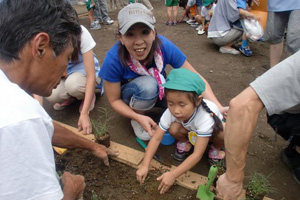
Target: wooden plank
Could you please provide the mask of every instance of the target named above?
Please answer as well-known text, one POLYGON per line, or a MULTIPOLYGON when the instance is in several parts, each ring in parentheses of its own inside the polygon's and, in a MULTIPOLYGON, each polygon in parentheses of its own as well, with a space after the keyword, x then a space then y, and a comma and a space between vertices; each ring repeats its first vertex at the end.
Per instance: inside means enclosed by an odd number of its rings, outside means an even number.
POLYGON ((111 159, 113 159, 123 163, 131 166, 135 168, 139 168, 138 167, 144 157, 144 153, 134 149, 128 147, 117 143, 112 141, 110 147, 111 149, 119 152, 119 155, 116 157, 111 157, 111 159))
MULTIPOLYGON (((193 190, 197 190, 200 184, 205 184, 207 181, 207 177, 201 175, 190 171, 188 171, 176 179, 176 184, 177 184, 183 187, 193 190)), ((177 167, 173 166, 172 165, 171 170, 173 170, 177 167)))

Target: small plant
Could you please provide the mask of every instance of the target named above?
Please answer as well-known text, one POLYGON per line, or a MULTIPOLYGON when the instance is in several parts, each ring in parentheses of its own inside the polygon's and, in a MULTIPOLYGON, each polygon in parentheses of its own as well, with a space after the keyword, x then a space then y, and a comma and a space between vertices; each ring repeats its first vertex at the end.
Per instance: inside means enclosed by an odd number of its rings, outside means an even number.
POLYGON ((250 175, 248 186, 247 184, 246 196, 247 194, 246 200, 261 200, 267 194, 274 192, 274 188, 273 188, 268 180, 268 178, 270 175, 267 177, 260 173, 254 173, 251 177, 250 175))
POLYGON ((100 195, 100 193, 98 196, 94 190, 92 190, 91 200, 101 200, 100 195))
POLYGON ((113 110, 106 107, 100 107, 99 109, 98 107, 99 114, 97 119, 96 120, 92 119, 91 120, 93 131, 93 133, 98 143, 105 145, 107 147, 109 147, 110 143, 110 136, 108 132, 109 127, 109 123, 113 117, 113 110))
POLYGON ((99 117, 96 120, 92 119, 91 120, 93 131, 93 135, 94 133, 95 137, 103 137, 108 132, 109 124, 110 120, 113 118, 112 111, 114 110, 109 109, 106 107, 102 107, 98 108, 99 113, 99 117))

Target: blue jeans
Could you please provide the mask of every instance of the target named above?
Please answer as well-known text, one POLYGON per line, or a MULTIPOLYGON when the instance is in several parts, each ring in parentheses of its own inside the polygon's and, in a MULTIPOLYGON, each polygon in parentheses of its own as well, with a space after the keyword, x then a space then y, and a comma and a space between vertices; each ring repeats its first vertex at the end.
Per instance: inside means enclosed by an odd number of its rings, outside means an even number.
POLYGON ((127 104, 133 109, 142 111, 151 109, 156 103, 158 99, 158 85, 154 77, 148 76, 140 76, 126 84, 122 85, 121 90, 121 97, 123 101, 127 104))

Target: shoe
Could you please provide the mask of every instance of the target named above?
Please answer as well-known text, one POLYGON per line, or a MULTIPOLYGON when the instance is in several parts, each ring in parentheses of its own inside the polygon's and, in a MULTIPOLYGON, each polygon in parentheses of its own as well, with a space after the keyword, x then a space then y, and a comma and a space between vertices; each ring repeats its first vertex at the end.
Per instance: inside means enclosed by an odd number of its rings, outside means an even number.
POLYGON ((98 23, 94 21, 94 22, 91 23, 90 28, 92 30, 97 30, 101 29, 101 25, 98 23))
POLYGON ((252 52, 249 47, 250 46, 244 47, 240 46, 239 50, 243 55, 248 56, 246 57, 252 56, 253 53, 252 52))
POLYGON ((286 166, 292 170, 294 178, 297 182, 299 185, 300 183, 300 154, 291 146, 282 150, 280 154, 280 157, 282 161, 286 166))
POLYGON ((190 19, 185 22, 189 24, 194 24, 196 21, 192 19, 190 19))
POLYGON ((198 35, 202 35, 206 32, 205 31, 201 29, 201 31, 200 29, 197 33, 198 35))
POLYGON ((219 49, 220 54, 221 53, 227 54, 225 53, 229 54, 233 54, 236 55, 240 54, 240 52, 233 48, 229 48, 221 47, 219 49))
POLYGON ((191 27, 198 27, 200 25, 197 23, 193 24, 190 24, 191 27))
POLYGON ((221 161, 224 160, 225 156, 225 152, 221 150, 216 148, 212 145, 210 145, 208 153, 208 160, 211 165, 215 165, 221 161))
POLYGON ((198 31, 202 29, 202 24, 200 24, 196 29, 196 31, 198 31))
POLYGON ((103 24, 108 25, 110 25, 114 23, 114 20, 113 20, 109 18, 108 19, 103 21, 103 24))
MULTIPOLYGON (((96 95, 94 93, 92 100, 89 110, 90 111, 92 111, 94 108, 96 99, 96 95)), ((83 99, 79 108, 79 112, 81 113, 83 107, 84 101, 84 99, 83 99)))
POLYGON ((182 162, 191 154, 193 149, 192 148, 192 144, 188 141, 184 142, 178 141, 176 145, 176 147, 173 157, 176 160, 182 162))
POLYGON ((167 26, 171 26, 172 24, 172 22, 171 21, 167 21, 166 24, 167 26))
POLYGON ((131 124, 135 134, 138 138, 144 141, 149 141, 151 139, 150 135, 146 132, 138 122, 134 120, 131 120, 131 124))
POLYGON ((53 107, 55 111, 56 110, 62 110, 71 104, 75 101, 75 98, 71 97, 65 101, 61 103, 55 103, 53 107))
POLYGON ((173 21, 172 24, 174 26, 178 25, 177 24, 177 21, 173 21))

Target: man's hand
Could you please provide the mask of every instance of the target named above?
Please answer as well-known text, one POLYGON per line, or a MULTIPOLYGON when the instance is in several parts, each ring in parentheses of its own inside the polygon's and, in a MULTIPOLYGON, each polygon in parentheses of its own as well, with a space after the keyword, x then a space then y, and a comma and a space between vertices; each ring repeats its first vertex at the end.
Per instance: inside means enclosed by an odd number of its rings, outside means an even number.
POLYGON ((220 197, 224 200, 235 200, 239 197, 241 193, 243 188, 243 184, 242 182, 238 182, 238 183, 230 181, 227 177, 227 176, 226 172, 225 174, 221 175, 217 182, 217 192, 220 197))
POLYGON ((95 143, 94 142, 95 146, 92 151, 93 154, 98 157, 102 159, 103 160, 105 165, 108 166, 109 166, 109 161, 108 156, 118 156, 118 152, 116 152, 111 149, 107 148, 103 145, 95 143))
POLYGON ((85 187, 85 184, 84 177, 80 175, 73 175, 68 172, 66 172, 62 175, 61 179, 63 187, 63 190, 64 196, 62 200, 77 199, 78 199, 82 198, 85 187))

